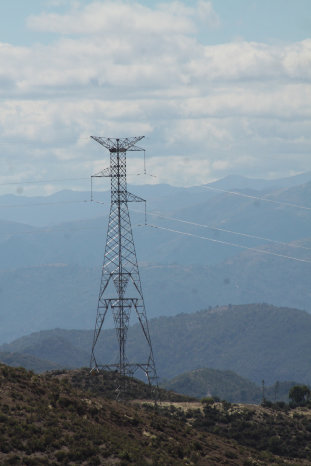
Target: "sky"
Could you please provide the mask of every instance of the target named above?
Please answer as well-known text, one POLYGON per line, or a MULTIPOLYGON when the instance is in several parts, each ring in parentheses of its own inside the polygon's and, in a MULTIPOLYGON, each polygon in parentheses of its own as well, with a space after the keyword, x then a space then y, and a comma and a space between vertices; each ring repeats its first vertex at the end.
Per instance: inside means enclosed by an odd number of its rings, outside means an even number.
POLYGON ((91 140, 89 136, 118 137, 146 136, 140 145, 146 148, 147 172, 153 176, 134 176, 143 171, 142 153, 128 153, 129 181, 134 184, 167 183, 177 186, 200 185, 232 174, 271 179, 310 171, 311 125, 311 15, 310 0, 202 0, 194 1, 18 0, 0 1, 0 93, 1 101, 0 124, 0 193, 35 194, 46 195, 63 188, 86 189, 84 180, 69 183, 47 181, 71 178, 86 178, 109 165, 109 153, 91 140), (40 184, 32 184, 28 181, 44 181, 40 184))

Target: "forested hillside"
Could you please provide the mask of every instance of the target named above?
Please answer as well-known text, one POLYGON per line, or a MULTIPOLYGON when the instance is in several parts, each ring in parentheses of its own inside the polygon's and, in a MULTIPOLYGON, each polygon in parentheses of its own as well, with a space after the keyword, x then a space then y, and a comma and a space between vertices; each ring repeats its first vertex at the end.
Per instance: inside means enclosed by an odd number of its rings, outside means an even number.
POLYGON ((271 386, 260 386, 240 376, 232 371, 222 371, 214 369, 203 368, 184 373, 162 383, 163 387, 173 391, 198 398, 213 397, 230 402, 253 403, 260 403, 265 399, 272 402, 279 401, 289 402, 288 395, 290 388, 295 385, 295 382, 281 382, 277 381, 271 386))

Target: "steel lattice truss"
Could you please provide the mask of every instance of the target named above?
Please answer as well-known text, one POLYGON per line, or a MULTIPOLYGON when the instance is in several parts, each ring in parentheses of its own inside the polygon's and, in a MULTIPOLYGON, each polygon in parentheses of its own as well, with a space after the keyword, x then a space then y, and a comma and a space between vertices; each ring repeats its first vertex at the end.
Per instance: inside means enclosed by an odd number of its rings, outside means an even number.
POLYGON ((105 138, 92 136, 93 139, 108 149, 110 153, 110 167, 93 176, 98 177, 106 176, 111 178, 111 203, 105 251, 93 341, 91 357, 91 369, 117 370, 120 375, 132 376, 138 368, 144 371, 148 379, 149 384, 157 388, 157 376, 145 307, 132 230, 128 207, 128 202, 145 202, 142 198, 127 192, 126 165, 126 151, 131 150, 144 150, 135 145, 143 136, 139 137, 120 139, 105 138), (115 326, 119 349, 118 361, 107 364, 101 364, 96 353, 96 346, 106 317, 108 312, 112 314, 115 326), (148 354, 140 361, 133 363, 128 361, 126 354, 126 341, 130 318, 132 310, 136 314, 144 336, 148 354))

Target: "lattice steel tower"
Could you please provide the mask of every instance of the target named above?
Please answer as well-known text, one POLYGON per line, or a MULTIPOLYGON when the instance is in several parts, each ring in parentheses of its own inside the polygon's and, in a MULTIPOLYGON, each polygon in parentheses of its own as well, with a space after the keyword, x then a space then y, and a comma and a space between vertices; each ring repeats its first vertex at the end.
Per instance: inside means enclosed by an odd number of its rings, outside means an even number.
POLYGON ((98 303, 96 321, 91 354, 91 369, 103 369, 116 371, 123 376, 132 376, 140 368, 146 375, 150 385, 157 386, 157 376, 145 307, 133 236, 128 207, 128 202, 146 202, 141 198, 127 191, 126 151, 144 151, 135 144, 144 136, 129 138, 119 139, 90 136, 96 141, 110 151, 110 167, 93 176, 111 178, 111 202, 107 236, 98 303), (100 363, 96 351, 96 347, 106 316, 111 311, 114 322, 118 346, 118 358, 116 362, 100 363), (133 363, 127 359, 126 350, 126 343, 131 311, 136 313, 143 335, 147 354, 142 355, 142 360, 133 363))

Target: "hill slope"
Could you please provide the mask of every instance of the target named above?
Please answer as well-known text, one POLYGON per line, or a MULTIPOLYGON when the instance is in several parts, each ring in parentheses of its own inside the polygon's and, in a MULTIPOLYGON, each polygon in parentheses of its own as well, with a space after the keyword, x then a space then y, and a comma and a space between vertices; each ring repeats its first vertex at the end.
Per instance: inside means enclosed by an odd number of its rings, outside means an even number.
POLYGON ((39 373, 51 370, 55 370, 60 368, 60 366, 48 360, 43 359, 32 356, 27 354, 7 352, 0 352, 0 363, 2 363, 14 367, 22 367, 26 369, 32 370, 39 373))
MULTIPOLYGON (((163 317, 150 320, 150 330, 159 377, 171 378, 190 370, 207 367, 224 370, 232 370, 240 375, 260 384, 263 378, 268 386, 278 381, 294 380, 311 384, 311 339, 311 314, 295 309, 279 308, 265 304, 246 305, 218 307, 190 314, 182 314, 172 317, 163 317)), ((1 351, 17 352, 45 358, 65 367, 79 367, 88 366, 93 334, 92 330, 56 330, 44 331, 32 334, 0 347, 1 351), (57 345, 49 343, 57 340, 57 345)), ((97 344, 98 362, 111 362, 117 353, 114 329, 103 331, 97 344)), ((144 350, 144 341, 140 327, 136 325, 129 329, 127 344, 127 356, 132 361, 140 360, 144 350)))
POLYGON ((232 406, 225 404, 207 405, 200 409, 195 405, 196 409, 181 408, 178 403, 155 407, 135 401, 130 404, 118 403, 91 392, 75 388, 63 374, 49 374, 45 376, 34 376, 31 372, 0 365, 0 461, 2 465, 72 465, 76 464, 87 465, 111 464, 122 465, 130 464, 141 465, 201 465, 224 464, 236 465, 256 464, 260 466, 273 463, 299 465, 310 464, 311 455, 308 447, 311 437, 308 427, 310 423, 310 414, 295 413, 293 417, 284 412, 276 412, 263 408, 232 406), (260 431, 260 442, 256 437, 260 431))
MULTIPOLYGON (((311 284, 310 263, 299 262, 280 257, 266 255, 250 251, 246 251, 220 264, 212 266, 202 265, 142 265, 140 269, 147 311, 149 318, 165 315, 174 315, 181 312, 188 313, 211 306, 228 304, 246 304, 252 302, 267 302, 279 306, 289 306, 300 309, 311 310, 311 284)), ((5 310, 0 317, 0 343, 4 343, 31 332, 58 327, 69 329, 73 327, 84 329, 92 328, 95 322, 96 310, 101 271, 99 267, 84 267, 75 265, 55 264, 48 266, 25 268, 0 272, 0 298, 1 308, 5 310)), ((294 249, 278 246, 264 250, 287 256, 293 254, 294 249)), ((295 252, 296 257, 311 259, 311 252, 307 250, 302 255, 295 252)), ((299 243, 311 249, 311 240, 299 243)), ((107 323, 112 326, 112 319, 108 316, 107 323)))
POLYGON ((14 464, 19 465, 86 464, 90 465, 109 464, 163 464, 167 465, 204 464, 223 463, 226 454, 233 458, 232 464, 239 464, 249 456, 255 460, 261 455, 253 449, 243 448, 233 441, 194 429, 190 429, 184 421, 136 406, 128 406, 73 388, 67 381, 57 377, 39 377, 20 369, 13 369, 0 364, 1 391, 0 396, 0 461, 2 465, 14 464))
MULTIPOLYGON (((261 387, 231 371, 222 371, 215 369, 205 369, 197 369, 177 376, 170 380, 163 382, 162 386, 167 389, 183 394, 199 398, 210 397, 218 397, 219 399, 237 403, 261 403, 263 398, 263 392, 261 387)), ((295 382, 276 382, 278 383, 270 387, 265 387, 264 392, 265 399, 271 401, 283 401, 288 402, 288 394, 291 387, 295 385, 295 382)))

